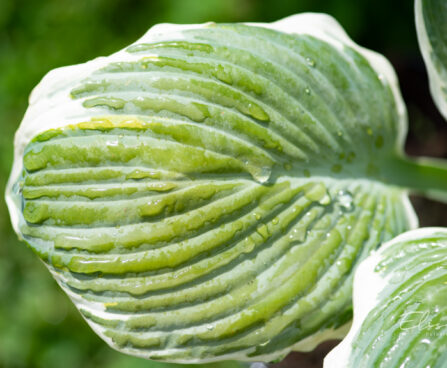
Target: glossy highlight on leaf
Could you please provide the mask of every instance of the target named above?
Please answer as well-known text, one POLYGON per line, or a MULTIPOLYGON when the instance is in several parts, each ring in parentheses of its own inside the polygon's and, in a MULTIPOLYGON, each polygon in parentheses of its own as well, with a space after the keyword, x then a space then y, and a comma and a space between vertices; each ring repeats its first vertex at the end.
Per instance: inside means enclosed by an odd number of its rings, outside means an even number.
POLYGON ((405 233, 382 246, 379 251, 363 262, 356 271, 354 281, 354 319, 353 326, 346 338, 325 359, 324 368, 364 367, 391 368, 406 367, 444 367, 447 360, 447 352, 445 348, 447 337, 447 228, 424 228, 405 233))
MULTIPOLYGON (((332 18, 319 14, 301 14, 270 24, 208 24, 187 26, 158 25, 133 45, 111 56, 51 72, 33 92, 25 119, 17 134, 15 160, 7 195, 12 221, 17 232, 42 260, 94 330, 111 346, 126 353, 150 359, 195 363, 228 359, 273 361, 292 351, 310 349, 323 339, 342 336, 350 319, 353 271, 359 262, 382 243, 418 224, 407 198, 407 186, 423 192, 433 189, 431 181, 417 176, 421 168, 401 155, 406 129, 406 117, 393 70, 383 57, 356 46, 332 18)), ((430 166, 438 189, 444 186, 443 176, 430 166)))

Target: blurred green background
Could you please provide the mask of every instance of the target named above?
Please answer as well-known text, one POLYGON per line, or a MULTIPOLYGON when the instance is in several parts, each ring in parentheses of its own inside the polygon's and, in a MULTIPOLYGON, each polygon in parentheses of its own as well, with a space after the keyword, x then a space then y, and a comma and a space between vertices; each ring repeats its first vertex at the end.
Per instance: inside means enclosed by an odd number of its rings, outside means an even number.
MULTIPOLYGON (((285 16, 304 11, 325 12, 335 16, 354 40, 387 56, 397 69, 409 111, 411 127, 406 149, 410 153, 446 157, 447 128, 429 98, 425 71, 418 49, 413 19, 413 1, 363 0, 279 0, 271 1, 249 0, 106 0, 0 0, 0 193, 4 191, 13 158, 13 137, 27 106, 28 95, 45 73, 56 67, 83 62, 100 55, 106 55, 124 47, 138 38, 154 24, 162 22, 182 23, 252 21, 273 21, 285 16)), ((41 263, 24 244, 19 243, 11 228, 8 213, 2 196, 0 200, 0 367, 64 367, 151 368, 176 366, 147 361, 125 356, 112 350, 91 331, 41 263)), ((414 203, 421 216, 422 225, 446 225, 445 206, 414 197, 414 203)), ((332 345, 328 344, 311 354, 293 354, 275 367, 319 367, 323 356, 332 345)), ((241 365, 230 363, 208 365, 217 368, 233 368, 241 365)))

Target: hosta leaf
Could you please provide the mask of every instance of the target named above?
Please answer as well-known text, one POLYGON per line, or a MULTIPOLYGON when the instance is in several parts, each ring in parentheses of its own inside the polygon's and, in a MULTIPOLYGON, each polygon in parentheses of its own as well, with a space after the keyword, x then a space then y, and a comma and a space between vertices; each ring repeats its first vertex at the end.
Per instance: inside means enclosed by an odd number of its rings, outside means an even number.
POLYGON ((442 196, 446 177, 445 170, 435 165, 420 166, 401 157, 407 121, 393 72, 385 59, 354 44, 335 21, 326 15, 302 14, 271 24, 208 24, 192 26, 161 25, 153 28, 135 44, 111 56, 50 72, 32 94, 28 111, 16 137, 15 161, 7 196, 14 228, 44 262, 95 331, 112 346, 124 352, 147 358, 183 362, 198 362, 229 359, 270 361, 282 356, 292 349, 308 349, 324 338, 339 336, 350 318, 352 273, 357 264, 381 243, 417 224, 407 197, 406 185, 433 196, 442 196))
POLYGON ((416 24, 419 43, 429 76, 431 93, 438 108, 447 120, 447 2, 439 0, 415 0, 416 16, 416 24))
POLYGON ((408 232, 399 236, 383 246, 380 250, 361 264, 355 273, 354 288, 354 323, 348 335, 325 359, 325 368, 370 367, 396 368, 401 367, 444 367, 447 361, 447 352, 445 348, 447 339, 447 230, 442 228, 426 228, 408 232))

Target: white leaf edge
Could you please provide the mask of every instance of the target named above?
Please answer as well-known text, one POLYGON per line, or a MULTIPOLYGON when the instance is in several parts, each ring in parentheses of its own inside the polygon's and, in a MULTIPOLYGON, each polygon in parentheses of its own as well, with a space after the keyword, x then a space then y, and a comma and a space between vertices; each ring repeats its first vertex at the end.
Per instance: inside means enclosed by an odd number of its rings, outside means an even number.
POLYGON ((395 244, 407 241, 423 239, 437 232, 447 233, 446 228, 438 227, 428 227, 408 231, 396 237, 384 244, 361 263, 354 274, 353 299, 354 315, 351 329, 344 339, 325 357, 323 368, 344 368, 348 367, 350 357, 351 347, 357 334, 360 330, 363 322, 372 310, 382 302, 379 296, 384 289, 388 286, 393 276, 392 273, 383 278, 374 268, 385 258, 383 254, 386 250, 395 244))
POLYGON ((430 91, 433 99, 438 109, 445 119, 447 120, 447 96, 442 91, 443 89, 447 89, 447 79, 442 78, 437 71, 431 56, 433 49, 428 36, 423 16, 422 0, 415 0, 415 13, 417 36, 420 48, 428 74, 430 91))

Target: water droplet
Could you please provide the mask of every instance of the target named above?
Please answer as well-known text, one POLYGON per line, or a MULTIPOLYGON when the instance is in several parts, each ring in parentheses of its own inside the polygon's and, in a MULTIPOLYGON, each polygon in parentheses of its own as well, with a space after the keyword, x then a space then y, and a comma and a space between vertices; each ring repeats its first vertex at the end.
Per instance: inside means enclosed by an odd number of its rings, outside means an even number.
POLYGON ((348 211, 352 211, 354 208, 353 198, 352 194, 348 191, 346 191, 340 190, 337 194, 337 200, 342 210, 346 212, 348 211))
POLYGON ((376 139, 375 142, 375 146, 376 148, 380 148, 383 147, 384 143, 384 139, 383 136, 379 135, 376 139))
POLYGON ((327 205, 331 203, 331 198, 327 190, 326 186, 322 183, 319 183, 309 189, 305 194, 306 197, 310 200, 316 202, 318 202, 323 205, 327 205))
POLYGON ((389 283, 392 284, 400 284, 405 281, 406 277, 405 273, 401 272, 395 274, 390 278, 389 283))
POLYGON ((330 204, 331 202, 331 198, 329 194, 330 193, 326 193, 319 201, 319 202, 321 205, 325 205, 325 206, 330 204))
POLYGON ((307 95, 310 95, 311 93, 311 92, 310 88, 306 87, 305 90, 304 90, 307 95))
POLYGON ((340 138, 343 134, 341 131, 338 131, 337 134, 340 138))
POLYGON ((298 228, 294 228, 291 232, 289 236, 289 239, 294 242, 295 241, 299 242, 303 242, 306 238, 307 233, 306 229, 298 228))
POLYGON ((346 160, 349 164, 350 163, 355 159, 356 155, 354 152, 349 152, 346 158, 346 160))
POLYGON ((255 220, 260 220, 261 219, 261 215, 257 213, 253 213, 253 216, 257 219, 255 220))
POLYGON ((266 225, 264 224, 260 224, 257 228, 257 232, 263 237, 261 238, 268 239, 270 235, 270 234, 268 229, 266 225))
POLYGON ((305 59, 307 64, 312 67, 315 67, 316 63, 314 60, 308 57, 305 59))
POLYGON ((254 240, 250 237, 246 237, 248 238, 245 238, 246 245, 245 246, 244 252, 246 253, 250 253, 254 249, 256 244, 255 244, 254 240))
POLYGON ((335 173, 337 173, 341 172, 343 167, 341 167, 343 166, 339 164, 335 164, 331 167, 331 171, 335 173))
POLYGON ((384 80, 384 75, 383 74, 379 74, 378 77, 379 80, 382 81, 384 80))
POLYGON ((270 177, 271 173, 271 168, 269 167, 263 167, 259 170, 257 170, 252 174, 254 179, 260 183, 262 184, 267 182, 270 177))
POLYGON ((262 347, 267 345, 270 341, 271 340, 266 340, 268 341, 265 341, 259 344, 259 346, 261 346, 262 347))
POLYGON ((212 330, 214 329, 214 325, 210 324, 209 323, 206 327, 207 329, 211 331, 212 330))
POLYGON ((277 217, 275 217, 272 221, 273 224, 276 225, 277 225, 279 221, 277 217))
POLYGON ((115 147, 119 146, 119 141, 117 140, 108 140, 107 142, 106 140, 106 145, 109 147, 115 147))
POLYGON ((256 362, 252 364, 251 363, 250 368, 268 368, 266 364, 260 362, 256 362))

